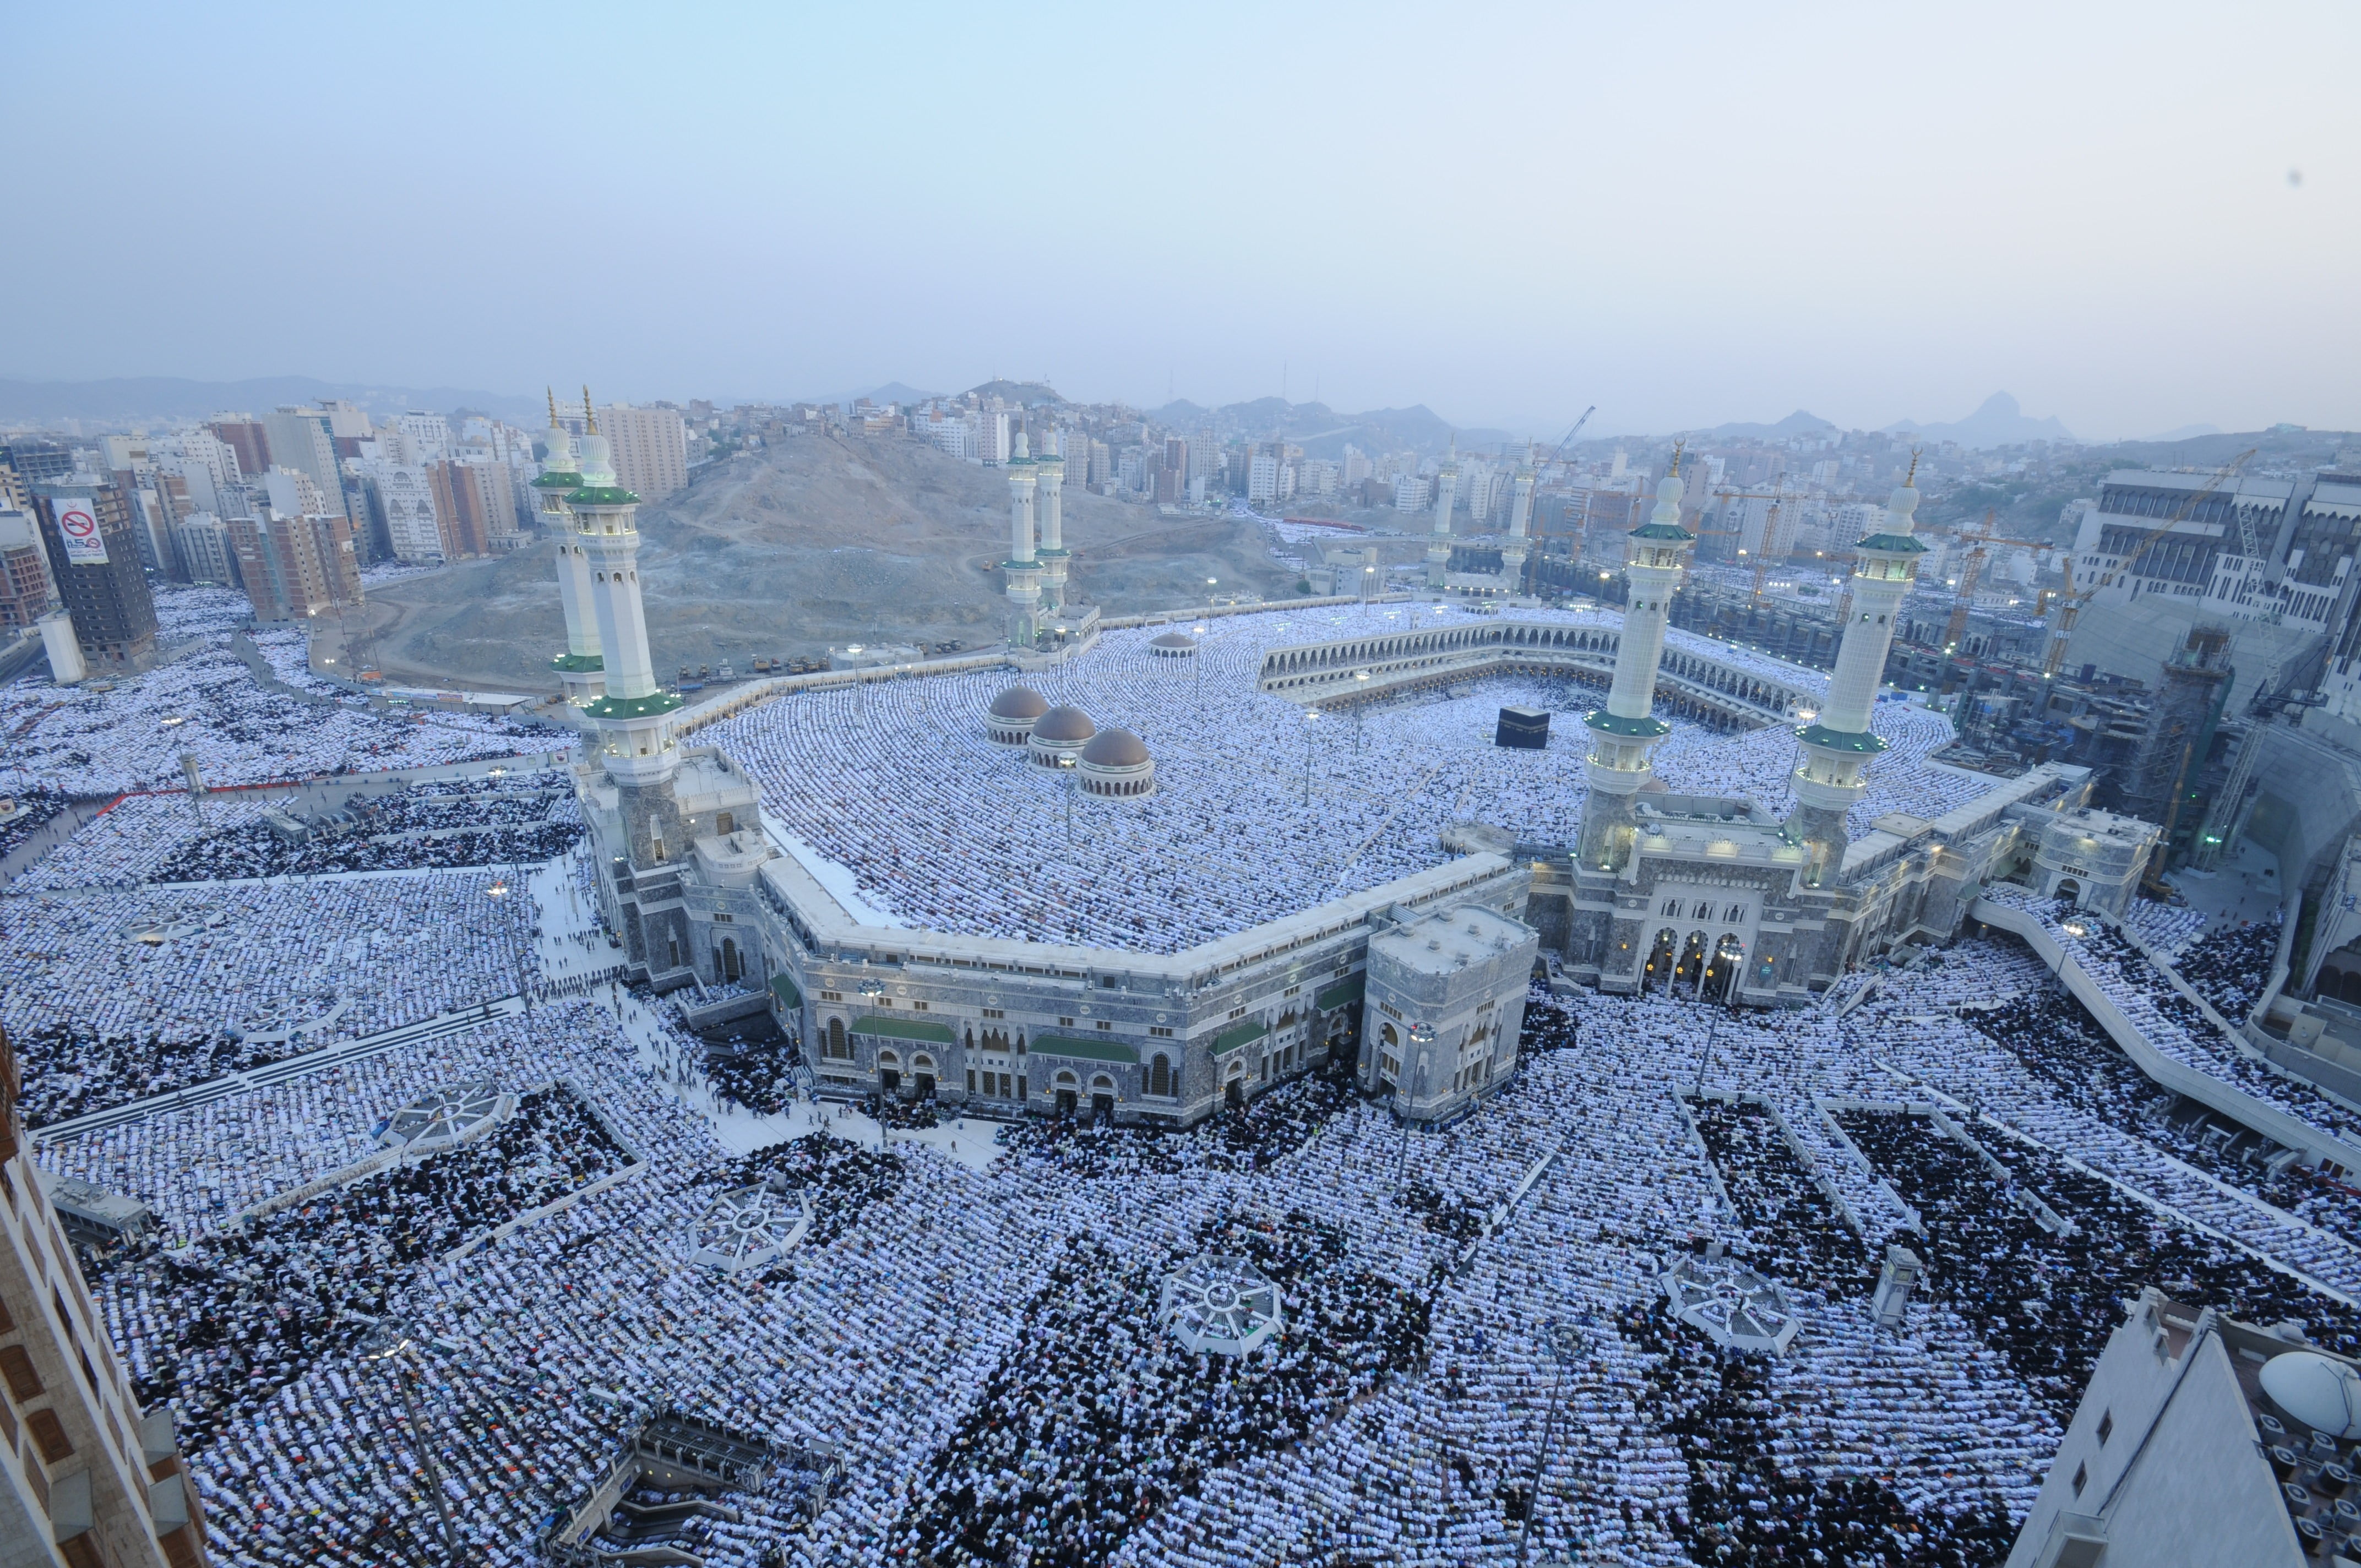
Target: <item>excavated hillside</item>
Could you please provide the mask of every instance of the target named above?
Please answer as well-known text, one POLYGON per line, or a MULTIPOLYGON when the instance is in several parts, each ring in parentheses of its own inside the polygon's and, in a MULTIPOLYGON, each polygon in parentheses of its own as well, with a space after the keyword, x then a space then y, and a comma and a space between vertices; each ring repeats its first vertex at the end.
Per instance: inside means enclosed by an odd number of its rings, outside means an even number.
MULTIPOLYGON (((1004 470, 971 465, 905 439, 853 435, 801 437, 702 469, 681 493, 641 510, 643 598, 658 673, 729 660, 743 673, 753 656, 807 657, 848 642, 999 644, 1005 634, 1004 583, 995 565, 1007 554, 1008 492, 1004 470)), ((370 594, 375 661, 396 683, 441 681, 522 692, 555 692, 547 661, 563 649, 564 630, 549 549, 540 546, 498 560, 470 562, 381 586, 370 594)), ((1292 594, 1297 574, 1269 558, 1259 524, 1235 518, 1162 517, 1153 509, 1085 494, 1070 482, 1064 489, 1064 542, 1072 553, 1069 598, 1119 616, 1204 602, 1208 580, 1276 598, 1292 594)))

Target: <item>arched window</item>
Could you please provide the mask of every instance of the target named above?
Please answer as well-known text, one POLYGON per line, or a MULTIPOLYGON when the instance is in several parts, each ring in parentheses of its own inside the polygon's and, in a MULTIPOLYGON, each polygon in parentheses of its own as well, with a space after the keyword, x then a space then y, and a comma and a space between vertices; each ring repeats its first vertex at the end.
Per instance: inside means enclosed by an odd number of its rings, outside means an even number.
POLYGON ((741 978, 742 971, 739 952, 734 942, 734 938, 725 938, 720 946, 719 968, 724 981, 735 981, 741 978))
POLYGON ((1153 1058, 1150 1069, 1148 1092, 1157 1096, 1169 1096, 1173 1092, 1172 1077, 1169 1057, 1159 1054, 1153 1058))
POLYGON ((851 1054, 846 1036, 843 1022, 840 1017, 829 1020, 827 1053, 833 1059, 851 1059, 851 1054))

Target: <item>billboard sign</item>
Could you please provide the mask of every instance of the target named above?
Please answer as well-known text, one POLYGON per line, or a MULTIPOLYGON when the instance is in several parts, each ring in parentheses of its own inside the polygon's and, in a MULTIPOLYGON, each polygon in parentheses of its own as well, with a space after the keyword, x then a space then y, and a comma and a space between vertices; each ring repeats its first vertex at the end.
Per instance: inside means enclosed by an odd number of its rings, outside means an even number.
POLYGON ((59 496, 51 502, 69 565, 105 565, 108 557, 92 499, 59 496))

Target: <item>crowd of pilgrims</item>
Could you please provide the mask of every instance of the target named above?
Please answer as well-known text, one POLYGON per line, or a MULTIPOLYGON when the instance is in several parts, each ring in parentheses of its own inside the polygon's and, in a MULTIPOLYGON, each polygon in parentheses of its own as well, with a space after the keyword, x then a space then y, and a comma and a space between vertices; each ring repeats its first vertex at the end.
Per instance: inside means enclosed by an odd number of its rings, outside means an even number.
MULTIPOLYGON (((84 1257, 109 1332, 148 1396, 173 1401, 220 1563, 248 1565, 439 1560, 441 1523, 392 1365, 359 1355, 363 1336, 393 1326, 412 1336, 423 1424, 471 1563, 528 1563, 545 1522, 584 1497, 646 1413, 669 1406, 783 1444, 839 1444, 847 1466, 816 1513, 784 1482, 730 1494, 696 1548, 716 1568, 929 1562, 1228 1568, 1275 1562, 1511 1563, 1527 1530, 1535 1561, 1998 1564, 2034 1496, 2096 1350, 2142 1285, 2355 1348, 2354 1317, 2313 1285, 2361 1291, 2361 1241, 2317 1217, 2349 1198, 2216 1149, 2219 1182, 2187 1154, 2194 1133, 2119 1072, 2078 1093, 2066 1081, 2113 1049, 2014 939, 1971 938, 1883 981, 1861 1007, 1744 1014, 1678 996, 1532 995, 1516 1076, 1448 1132, 1408 1132, 1332 1065, 1182 1133, 1028 1123, 988 1168, 818 1133, 734 1154, 662 1058, 585 996, 452 1036, 39 1147, 47 1164, 153 1207, 153 1241, 84 1257), (1719 1240, 1766 1270, 1795 1298, 1805 1331, 1781 1359, 1724 1352, 1667 1316, 1656 1277, 1674 1257, 1719 1240), (1161 1278, 1202 1250, 1243 1253, 1286 1290, 1284 1335, 1243 1362, 1189 1355, 1154 1321, 1161 1278), (439 1086, 490 1077, 522 1097, 518 1116, 484 1138, 340 1182, 397 1107, 439 1086), (689 1263, 697 1226, 724 1193, 763 1182, 812 1198, 806 1242, 765 1270, 724 1279, 689 1263), (1900 1334, 1873 1332, 1866 1310, 1876 1258, 1897 1239, 1928 1260, 1919 1301, 1900 1334), (1922 1114, 1827 1106, 1839 1101, 1939 1103, 1976 1146, 1922 1114), (582 1197, 493 1242, 498 1227, 575 1193, 582 1197), (2031 1194, 2075 1225, 2053 1235, 2023 1200, 2031 1194), (328 1183, 258 1219, 248 1210, 328 1183)), ((237 1001, 289 1017, 329 969, 368 977, 334 1028, 409 1016, 479 948, 489 996, 514 989, 514 953, 560 918, 455 873, 180 894, 108 890, 0 901, 10 968, 31 974, 36 1006, 115 1036, 219 1042, 237 1001), (416 951, 364 933, 422 933, 416 951)), ((27 1056, 28 1108, 109 1104, 211 1067, 128 1055, 92 1074, 87 1041, 26 1045, 14 987, 0 1014, 27 1056)), ((733 1107, 774 1116, 798 1092, 771 1047, 749 1038, 703 1062, 733 1107)), ((2082 960, 2126 992, 2180 1000, 2128 944, 2083 917, 2082 960)))
MULTIPOLYGON (((667 1400, 777 1442, 840 1443, 848 1470, 814 1520, 793 1488, 733 1494, 699 1551, 716 1563, 983 1563, 1197 1564, 1366 1561, 1508 1563, 1530 1515, 1533 1550, 1613 1561, 1998 1563, 2033 1494, 2094 1348, 2143 1282, 2266 1321, 2300 1316, 2333 1344, 2350 1330, 2325 1299, 1984 1122, 1974 1125, 2006 1177, 1921 1116, 1842 1114, 1846 1143, 1817 1114, 1817 1097, 1916 1098, 1894 1074, 1935 1068, 1952 1032, 1853 1023, 1880 1008, 1941 1009, 1943 995, 2031 994, 2049 980, 2019 948, 1967 941, 1854 1014, 1719 1014, 1690 999, 1533 996, 1521 1072, 1482 1113, 1444 1134, 1403 1134, 1387 1112, 1312 1074, 1182 1134, 1027 1133, 989 1170, 818 1134, 724 1157, 602 1007, 577 1001, 487 1025, 479 1033, 101 1133, 46 1151, 63 1169, 153 1203, 167 1225, 153 1253, 92 1260, 112 1332, 151 1387, 166 1366, 225 1563, 369 1562, 426 1554, 440 1530, 389 1373, 353 1351, 376 1319, 411 1327, 429 1365, 426 1409, 471 1551, 486 1563, 526 1563, 537 1524, 579 1499, 644 1412, 667 1400), (454 1195, 490 1141, 425 1157, 411 1204, 377 1175, 304 1204, 242 1227, 237 1212, 364 1157, 385 1113, 428 1088, 480 1075, 578 1083, 649 1157, 646 1169, 475 1253, 444 1255, 542 1192, 454 1195), (1665 1316, 1654 1276, 1675 1254, 1723 1239, 1791 1290, 1806 1329, 1784 1359, 1724 1353, 1665 1316), (1241 1362, 1191 1356, 1156 1327, 1157 1286, 1177 1263, 1204 1249, 1243 1253, 1286 1288, 1288 1328, 1275 1349, 1241 1362), (759 1275, 724 1281, 686 1263, 696 1222, 723 1192, 763 1182, 811 1194, 818 1223, 804 1245, 759 1275), (1886 1238, 1928 1257, 1922 1303, 1901 1336, 1872 1333, 1865 1301, 1886 1238), (2075 1221, 2076 1237, 2052 1237, 2014 1200, 2025 1190, 2075 1221), (1543 1176, 1494 1234, 1473 1229, 1543 1158, 1543 1176), (1884 1184, 1917 1210, 1927 1234, 1903 1232, 1884 1184), (152 1273, 173 1255, 209 1261, 202 1278, 152 1273), (1551 1327, 1573 1327, 1581 1351, 1562 1365, 1551 1327), (336 1271, 376 1258, 362 1296, 336 1271)), ((543 1151, 590 1162, 544 1179, 577 1184, 605 1167, 601 1135, 584 1125, 543 1151)), ((2103 1115, 2049 1100, 2090 1154, 2103 1115)))
POLYGON ((219 632, 148 672, 110 680, 106 690, 56 685, 42 670, 0 686, 0 731, 9 741, 0 757, 0 795, 42 785, 83 797, 184 788, 183 756, 194 759, 205 785, 216 788, 361 772, 395 771, 508 755, 533 757, 575 744, 574 732, 459 713, 397 714, 343 705, 325 706, 263 686, 219 632))
MULTIPOLYGON (((1194 658, 1159 658, 1148 646, 1161 627, 1109 631, 1091 653, 1030 678, 1044 697, 1141 736, 1157 764, 1156 792, 1123 802, 1066 795, 1067 779, 987 739, 982 715, 1011 677, 1000 669, 822 688, 788 695, 698 729, 697 741, 719 746, 763 786, 765 818, 853 873, 863 901, 905 920, 969 934, 1171 952, 1440 863, 1437 836, 1450 822, 1477 819, 1510 828, 1526 842, 1571 842, 1581 813, 1582 714, 1600 702, 1603 689, 1564 679, 1501 675, 1319 718, 1255 686, 1267 651, 1290 644, 1410 630, 1408 606, 1247 614, 1209 623, 1194 658), (1500 707, 1533 705, 1556 713, 1546 751, 1495 746, 1500 707)), ((1680 718, 1655 757, 1657 774, 1675 792, 1750 797, 1784 811, 1795 743, 1786 725, 1731 735, 1680 718)), ((1875 727, 1890 744, 1855 815, 1857 830, 1894 808, 1933 817, 1992 783, 1925 764, 1951 736, 1943 716, 1906 703, 1880 705, 1875 727)), ((1675 647, 1746 664, 1755 657, 1675 631, 1675 647)), ((1601 625, 1601 612, 1545 612, 1572 623, 1601 625)), ((1424 626, 1464 619, 1427 608, 1424 626)), ((1783 667, 1786 681, 1822 678, 1783 667)))
POLYGON ((50 852, 12 885, 16 892, 361 872, 534 864, 570 850, 583 833, 568 775, 548 780, 521 773, 490 777, 424 781, 325 797, 252 792, 205 802, 201 813, 182 795, 134 796, 118 802, 50 852), (301 843, 283 839, 263 817, 275 808, 312 829, 301 843))
POLYGON ((533 927, 528 901, 507 887, 505 872, 478 870, 201 888, 97 888, 0 896, 0 959, 9 981, 0 991, 0 1020, 19 1056, 27 1121, 36 1126, 164 1093, 325 1045, 471 1008, 519 992, 533 927))
POLYGON ((2173 988, 2156 964, 2111 923, 2073 910, 2070 905, 2039 900, 2022 889, 1993 889, 1989 894, 2037 915, 2047 932, 2156 1048, 2185 1065, 2228 1082, 2239 1090, 2361 1146, 2361 1113, 2265 1062, 2246 1042, 2229 1036, 2197 1005, 2173 988))
POLYGON ((10 798, 15 811, 6 822, 0 824, 0 858, 5 858, 66 809, 67 798, 62 792, 51 787, 36 784, 27 787, 19 787, 10 798))

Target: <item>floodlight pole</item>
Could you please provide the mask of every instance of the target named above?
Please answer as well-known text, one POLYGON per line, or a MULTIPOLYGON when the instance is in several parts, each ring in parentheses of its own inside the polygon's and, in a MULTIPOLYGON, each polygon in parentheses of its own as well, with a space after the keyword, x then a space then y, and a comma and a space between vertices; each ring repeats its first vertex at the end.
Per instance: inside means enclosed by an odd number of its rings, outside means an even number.
POLYGON ((1520 1568, 1527 1562, 1528 1541, 1533 1518, 1539 1511, 1542 1492, 1569 1360, 1582 1348, 1579 1333, 1570 1326, 1553 1320, 1544 1329, 1544 1337, 1559 1370, 1536 1461, 1533 1483, 1527 1499, 1519 1536, 1517 1561, 1520 1568))
POLYGON ((454 1568, 459 1568, 466 1562, 456 1538, 456 1526, 430 1442, 420 1420, 412 1387, 412 1371, 397 1358, 411 1345, 407 1335, 394 1329, 385 1336, 391 1341, 373 1355, 363 1353, 370 1360, 395 1359, 394 1378, 404 1409, 412 1441, 440 1518, 447 1562, 454 1568))

